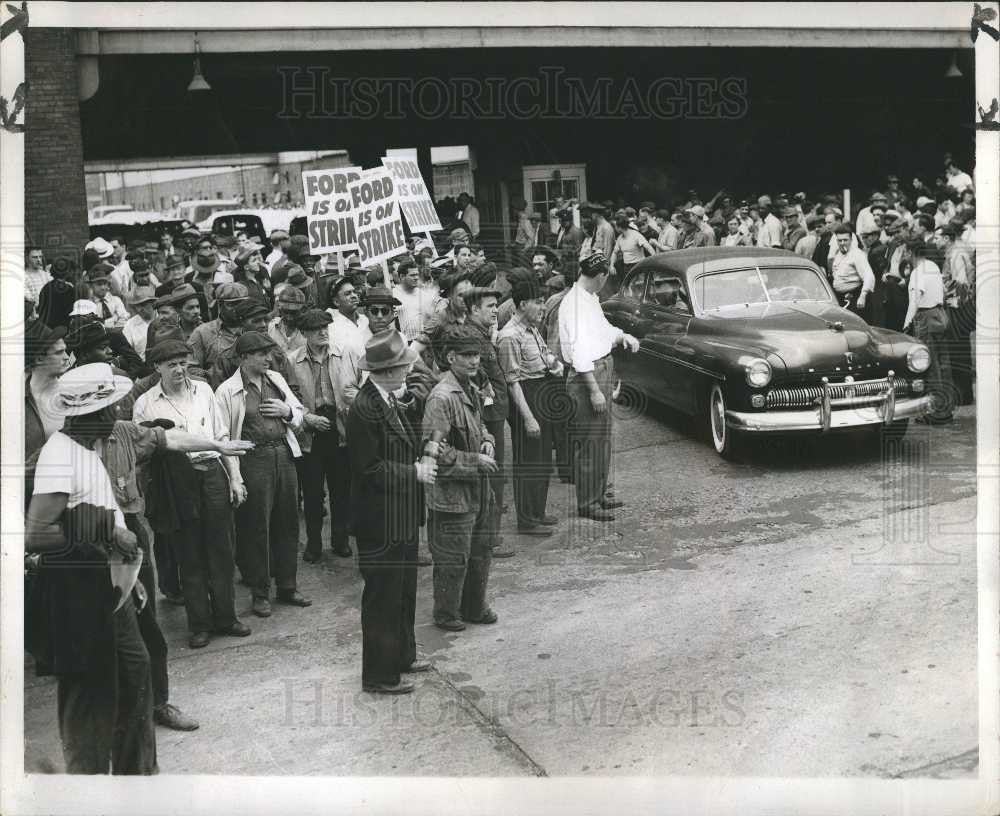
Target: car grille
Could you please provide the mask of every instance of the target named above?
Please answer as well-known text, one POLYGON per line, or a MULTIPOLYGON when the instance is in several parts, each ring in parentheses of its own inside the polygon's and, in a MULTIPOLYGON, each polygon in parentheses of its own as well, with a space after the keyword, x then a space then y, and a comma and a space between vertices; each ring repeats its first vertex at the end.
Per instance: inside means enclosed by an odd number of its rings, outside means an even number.
MULTIPOLYGON (((771 389, 766 396, 766 408, 795 408, 812 406, 822 399, 824 390, 822 384, 796 387, 781 387, 771 389)), ((874 398, 886 393, 887 379, 882 379, 857 381, 852 383, 832 383, 827 386, 831 400, 870 397, 874 398)), ((893 387, 897 396, 909 394, 910 389, 909 382, 903 378, 893 377, 893 387)))

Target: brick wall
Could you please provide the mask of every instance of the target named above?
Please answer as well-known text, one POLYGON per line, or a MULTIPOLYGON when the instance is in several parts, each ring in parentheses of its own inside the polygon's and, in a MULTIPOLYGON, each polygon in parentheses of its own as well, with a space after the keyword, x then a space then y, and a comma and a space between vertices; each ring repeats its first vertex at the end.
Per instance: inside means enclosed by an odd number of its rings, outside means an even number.
POLYGON ((70 29, 30 28, 26 29, 25 74, 28 85, 25 149, 25 195, 26 239, 29 243, 43 245, 48 261, 64 254, 78 258, 89 238, 75 48, 75 32, 70 29))

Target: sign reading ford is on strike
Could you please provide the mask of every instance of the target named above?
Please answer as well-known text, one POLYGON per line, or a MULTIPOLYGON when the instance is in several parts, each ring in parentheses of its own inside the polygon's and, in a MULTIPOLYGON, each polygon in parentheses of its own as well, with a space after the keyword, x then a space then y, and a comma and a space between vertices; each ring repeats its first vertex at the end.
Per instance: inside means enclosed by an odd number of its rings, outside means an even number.
POLYGON ((390 171, 397 191, 397 198, 411 232, 422 233, 442 229, 435 207, 422 178, 417 162, 407 158, 383 157, 382 162, 385 168, 390 171))
POLYGON ((359 166, 326 170, 311 170, 302 172, 310 250, 311 254, 323 254, 337 251, 344 252, 357 249, 355 222, 351 209, 351 199, 347 185, 360 177, 362 170, 359 166))
POLYGON ((398 204, 395 185, 390 172, 383 168, 373 168, 362 172, 359 178, 348 185, 360 259, 362 266, 374 264, 406 251, 406 245, 401 213, 398 204))

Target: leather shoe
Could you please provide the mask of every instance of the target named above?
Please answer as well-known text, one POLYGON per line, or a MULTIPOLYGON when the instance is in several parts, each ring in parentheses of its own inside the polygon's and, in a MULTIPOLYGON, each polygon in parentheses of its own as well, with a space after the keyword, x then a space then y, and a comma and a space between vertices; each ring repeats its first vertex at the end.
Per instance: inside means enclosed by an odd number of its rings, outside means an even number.
POLYGON ((252 613, 260 617, 268 617, 272 615, 272 610, 270 602, 268 598, 254 598, 252 604, 252 613))
POLYGON ((167 602, 178 606, 182 606, 185 604, 185 600, 182 594, 164 593, 164 598, 167 602))
POLYGON ((312 605, 312 601, 307 598, 295 589, 290 591, 279 591, 276 598, 277 602, 287 605, 302 607, 307 607, 312 605))
POLYGON ((349 558, 353 556, 353 552, 347 542, 342 542, 333 546, 332 550, 334 554, 340 557, 349 558))
POLYGON ((210 641, 210 633, 206 631, 198 631, 190 634, 188 642, 190 648, 194 649, 206 647, 210 641))
POLYGON ((538 523, 542 525, 549 526, 553 526, 558 525, 559 521, 558 517, 551 515, 546 515, 539 519, 538 518, 538 523))
POLYGON ((491 555, 493 559, 512 558, 516 553, 515 548, 508 546, 501 542, 501 543, 492 548, 491 555))
POLYGON ((463 622, 453 619, 448 620, 435 620, 434 625, 438 628, 447 631, 454 631, 452 632, 462 631, 466 628, 463 622))
POLYGON ((420 673, 428 671, 433 667, 430 661, 421 659, 416 659, 407 667, 401 670, 404 673, 420 673))
POLYGON ((612 513, 599 507, 586 507, 577 509, 579 517, 588 518, 596 521, 605 522, 615 521, 615 517, 612 513))
POLYGON ((538 524, 529 526, 525 525, 523 526, 519 524, 517 528, 518 535, 522 535, 538 537, 551 537, 554 532, 550 529, 538 524))
POLYGON ((623 501, 612 499, 605 499, 600 502, 600 507, 605 510, 613 510, 626 506, 623 501))
POLYGON ((250 635, 252 630, 245 624, 240 621, 236 621, 232 625, 216 630, 218 634, 239 637, 245 637, 250 635))
POLYGON ((306 550, 303 554, 303 560, 307 563, 319 563, 322 559, 322 553, 317 553, 306 550))
POLYGON ((484 625, 492 624, 498 622, 498 615, 490 608, 486 608, 478 619, 470 619, 466 618, 465 620, 470 623, 484 625))
POLYGON ((396 685, 382 684, 363 685, 363 690, 368 693, 392 695, 396 695, 412 693, 415 687, 412 682, 402 679, 396 685))
POLYGON ((153 709, 154 722, 159 725, 175 730, 182 731, 192 731, 199 729, 199 723, 191 718, 186 716, 178 709, 174 706, 168 703, 153 709))

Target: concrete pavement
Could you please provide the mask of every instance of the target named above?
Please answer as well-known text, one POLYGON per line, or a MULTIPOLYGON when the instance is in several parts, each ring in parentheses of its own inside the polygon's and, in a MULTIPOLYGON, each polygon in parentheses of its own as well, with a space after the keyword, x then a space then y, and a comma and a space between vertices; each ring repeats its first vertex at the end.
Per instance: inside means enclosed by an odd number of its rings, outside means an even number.
MULTIPOLYGON (((503 519, 519 555, 493 564, 492 603, 500 623, 446 635, 430 625, 431 569, 420 570, 417 638, 435 666, 409 698, 374 698, 360 691, 359 575, 352 562, 328 556, 322 565, 300 564, 300 588, 316 602, 306 610, 278 606, 266 621, 249 615, 249 592, 238 587, 243 619, 255 630, 249 639, 217 638, 204 650, 187 649, 183 610, 161 602, 161 619, 171 646, 171 701, 202 722, 200 730, 185 734, 157 729, 162 773, 393 775, 548 775, 959 776, 975 774, 977 735, 974 415, 965 408, 952 428, 913 428, 899 448, 882 452, 876 438, 837 437, 801 444, 755 444, 746 462, 726 464, 669 412, 653 409, 638 416, 622 411, 616 426, 614 482, 628 505, 609 526, 570 517, 571 488, 553 481, 549 510, 564 518, 554 538, 541 540, 514 537, 512 511, 503 519)), ((26 760, 29 770, 60 770, 53 683, 26 673, 26 760)))

